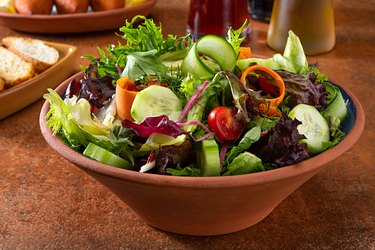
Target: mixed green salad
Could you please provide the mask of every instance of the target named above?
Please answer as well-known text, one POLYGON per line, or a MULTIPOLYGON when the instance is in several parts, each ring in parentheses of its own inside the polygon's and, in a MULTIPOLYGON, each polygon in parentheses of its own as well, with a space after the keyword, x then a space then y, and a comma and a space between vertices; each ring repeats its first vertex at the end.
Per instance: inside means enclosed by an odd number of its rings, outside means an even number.
POLYGON ((118 34, 124 41, 104 49, 98 48, 99 56, 85 55, 90 63, 82 68, 85 76, 79 80, 72 80, 62 97, 50 88, 44 97, 51 105, 46 117, 48 126, 71 148, 94 160, 116 167, 157 174, 180 176, 223 176, 245 174, 269 170, 294 164, 310 158, 336 145, 346 135, 339 129, 348 113, 345 101, 338 87, 329 82, 326 76, 320 73, 317 64, 309 65, 298 37, 290 30, 284 54, 276 54, 271 58, 258 58, 251 56, 251 48, 241 47, 241 32, 246 25, 237 30, 229 29, 227 38, 210 35, 204 36, 194 43, 189 37, 163 36, 161 26, 157 26, 153 20, 137 15, 132 21, 127 21, 118 34))

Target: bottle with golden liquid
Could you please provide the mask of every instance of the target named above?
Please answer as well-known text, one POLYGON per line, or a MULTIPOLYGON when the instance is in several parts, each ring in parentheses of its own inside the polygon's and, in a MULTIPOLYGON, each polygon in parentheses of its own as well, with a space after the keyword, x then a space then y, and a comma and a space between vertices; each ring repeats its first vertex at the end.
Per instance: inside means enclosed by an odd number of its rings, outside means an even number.
POLYGON ((334 48, 335 42, 335 34, 334 19, 333 0, 275 0, 274 3, 270 24, 267 37, 267 42, 269 46, 277 51, 282 52, 284 49, 287 39, 289 30, 292 30, 300 39, 303 46, 304 50, 307 55, 313 55, 327 52, 334 48))

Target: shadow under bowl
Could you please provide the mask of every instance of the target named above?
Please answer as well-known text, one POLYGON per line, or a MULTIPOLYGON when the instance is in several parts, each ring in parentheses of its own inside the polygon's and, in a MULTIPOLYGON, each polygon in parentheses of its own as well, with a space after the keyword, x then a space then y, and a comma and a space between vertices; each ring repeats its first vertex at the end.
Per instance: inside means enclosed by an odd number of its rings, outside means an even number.
MULTIPOLYGON (((328 163, 338 157, 350 148, 359 138, 364 128, 365 119, 363 110, 357 98, 349 91, 344 88, 339 87, 348 103, 349 116, 345 122, 343 130, 348 134, 338 145, 327 151, 305 161, 290 166, 268 171, 244 175, 220 177, 179 177, 151 174, 116 168, 87 158, 70 148, 57 136, 53 136, 51 131, 46 125, 45 116, 49 109, 49 103, 45 101, 40 114, 40 126, 42 134, 49 145, 58 153, 108 188, 124 202, 142 219, 148 224, 165 231, 190 235, 215 235, 231 233, 247 228, 259 222, 272 212, 275 207, 289 195, 318 172, 328 163)), ((72 79, 81 79, 83 74, 79 73, 64 82, 55 90, 62 95, 72 79)))

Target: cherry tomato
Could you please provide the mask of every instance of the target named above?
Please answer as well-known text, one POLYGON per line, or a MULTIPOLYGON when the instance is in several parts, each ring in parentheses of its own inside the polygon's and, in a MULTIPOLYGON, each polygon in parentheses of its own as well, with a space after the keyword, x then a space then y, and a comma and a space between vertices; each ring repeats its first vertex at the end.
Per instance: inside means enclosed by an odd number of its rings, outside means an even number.
POLYGON ((244 125, 238 121, 237 121, 235 116, 237 111, 224 106, 220 106, 213 109, 210 113, 208 117, 208 124, 211 130, 215 133, 218 138, 225 141, 237 139, 240 135, 244 127, 244 125))

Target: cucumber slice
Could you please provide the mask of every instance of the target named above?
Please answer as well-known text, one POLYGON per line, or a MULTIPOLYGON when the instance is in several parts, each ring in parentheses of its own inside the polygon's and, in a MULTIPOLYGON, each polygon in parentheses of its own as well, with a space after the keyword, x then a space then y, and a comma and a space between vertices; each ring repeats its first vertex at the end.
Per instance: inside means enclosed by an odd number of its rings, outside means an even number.
POLYGON ((207 56, 214 60, 220 66, 221 70, 233 71, 236 65, 237 58, 236 53, 231 45, 225 38, 213 35, 206 35, 200 39, 197 43, 197 52, 202 55, 207 56))
POLYGON ((183 61, 181 67, 182 71, 185 73, 190 73, 195 76, 200 77, 210 77, 214 74, 213 73, 208 67, 205 67, 205 65, 199 57, 197 52, 196 49, 196 45, 198 44, 194 44, 183 61))
POLYGON ((329 92, 333 95, 333 98, 326 109, 322 112, 322 115, 326 118, 332 116, 330 117, 335 117, 339 119, 341 124, 344 121, 348 114, 348 110, 347 109, 346 104, 339 88, 330 84, 326 84, 326 87, 329 92))
POLYGON ((114 166, 119 168, 132 169, 132 164, 124 159, 103 148, 98 146, 98 145, 91 143, 89 143, 85 150, 84 149, 83 155, 100 162, 108 165, 114 166))
POLYGON ((157 85, 153 85, 141 91, 137 94, 133 102, 131 109, 131 115, 134 120, 138 123, 142 122, 145 118, 158 116, 163 114, 168 116, 172 120, 176 122, 182 110, 182 106, 181 102, 177 96, 169 88, 163 87, 157 85))
POLYGON ((220 163, 219 148, 215 140, 204 140, 196 144, 197 162, 199 167, 201 171, 201 175, 204 176, 220 176, 220 170, 221 172, 220 163))
POLYGON ((302 143, 307 143, 308 152, 311 154, 316 154, 321 152, 325 150, 324 142, 328 142, 330 138, 329 135, 329 128, 328 124, 326 120, 319 112, 314 106, 303 104, 299 104, 293 108, 288 115, 292 119, 296 119, 303 123, 297 127, 299 133, 304 135, 307 138, 300 141, 302 143))
POLYGON ((182 70, 186 73, 190 73, 198 77, 211 77, 215 74, 214 67, 208 65, 206 60, 201 60, 200 55, 208 57, 218 64, 220 70, 227 71, 233 71, 236 65, 236 61, 237 59, 236 54, 232 46, 222 37, 217 36, 213 35, 206 35, 197 41, 192 47, 185 58, 182 63, 182 70))

